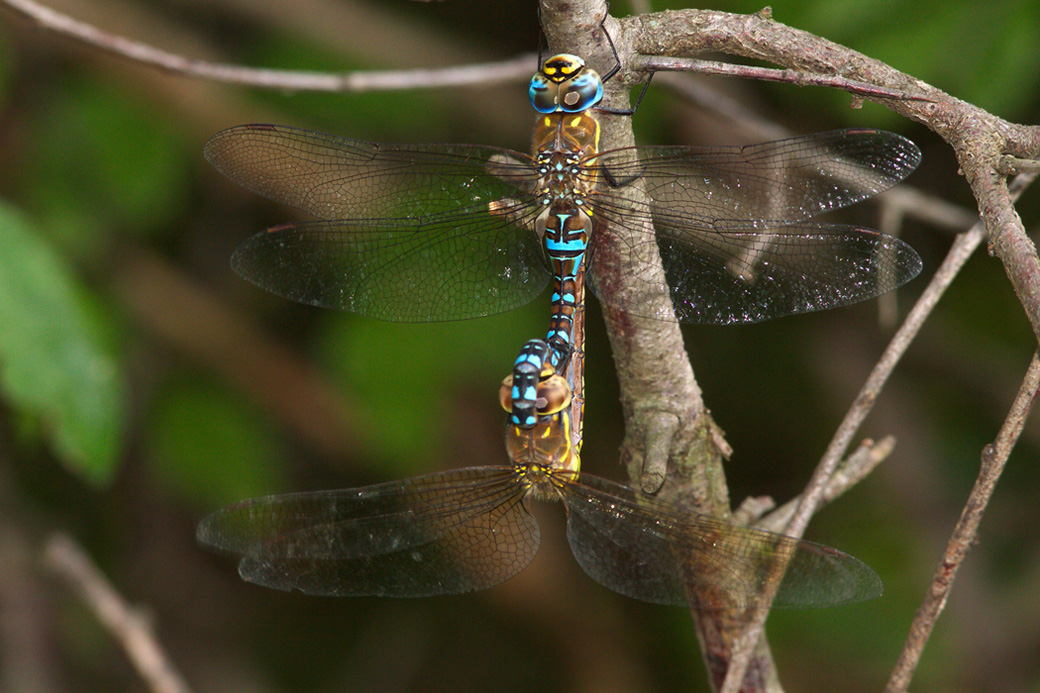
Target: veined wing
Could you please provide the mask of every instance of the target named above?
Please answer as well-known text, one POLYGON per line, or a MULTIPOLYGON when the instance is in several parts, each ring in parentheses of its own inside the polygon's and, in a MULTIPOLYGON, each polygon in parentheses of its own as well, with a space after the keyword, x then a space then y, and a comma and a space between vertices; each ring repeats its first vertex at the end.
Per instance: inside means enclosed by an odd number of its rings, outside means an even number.
POLYGON ((779 607, 825 607, 860 601, 881 595, 881 583, 876 573, 856 558, 826 546, 773 533, 743 528, 684 510, 678 506, 588 474, 578 474, 574 482, 562 484, 561 492, 568 509, 567 535, 575 557, 588 575, 603 585, 626 596, 655 603, 691 605, 703 610, 757 607, 776 569, 778 559, 791 559, 772 605, 779 607))
POLYGON ((206 158, 225 175, 252 191, 329 221, 279 225, 246 241, 236 251, 231 264, 245 279, 279 296, 312 305, 349 311, 389 321, 426 322, 486 316, 523 306, 544 289, 549 276, 532 220, 543 209, 532 193, 535 174, 526 155, 502 149, 460 145, 394 145, 371 143, 279 126, 249 124, 220 132, 206 144, 206 158))
POLYGON ((388 321, 429 322, 487 316, 525 305, 542 292, 551 276, 544 262, 540 241, 534 233, 518 228, 513 221, 486 213, 480 216, 461 217, 451 214, 413 219, 308 222, 282 225, 256 235, 239 245, 232 258, 232 267, 247 280, 272 293, 302 303, 352 312, 388 321))
POLYGON ((373 143, 277 125, 244 125, 221 131, 207 142, 204 152, 208 161, 224 175, 251 191, 326 220, 393 219, 433 216, 454 212, 462 216, 487 213, 489 205, 529 190, 537 177, 529 155, 500 148, 469 145, 373 143))
POLYGON ((244 501, 215 512, 199 524, 196 537, 202 545, 240 556, 239 573, 245 580, 273 588, 333 596, 373 595, 415 597, 480 590, 500 583, 524 569, 536 554, 540 539, 538 526, 521 502, 528 489, 510 467, 479 467, 443 472, 355 489, 274 496, 244 501))
POLYGON ((903 241, 871 229, 841 224, 753 222, 724 219, 702 224, 689 218, 653 216, 656 236, 646 233, 650 210, 630 207, 623 215, 601 209, 604 231, 595 235, 589 255, 588 284, 605 305, 639 316, 665 320, 675 317, 681 322, 703 324, 753 323, 784 316, 834 308, 873 298, 903 285, 921 271, 921 260, 915 251, 903 241), (668 294, 671 304, 653 298, 668 294))
POLYGON ((682 147, 640 147, 603 153, 596 168, 607 183, 592 203, 601 220, 589 251, 589 284, 607 305, 632 314, 661 319, 676 317, 682 322, 712 324, 747 323, 852 304, 890 291, 915 277, 922 267, 918 255, 904 242, 865 228, 805 221, 812 216, 858 202, 899 182, 915 168, 921 155, 913 143, 897 135, 875 130, 858 129, 829 132, 745 147, 702 148, 682 147), (625 198, 625 183, 645 184, 650 202, 638 202, 625 198), (669 294, 671 305, 653 297, 669 294), (664 275, 655 260, 659 253, 664 275))
POLYGON ((869 129, 846 129, 739 147, 648 146, 608 151, 588 162, 592 168, 602 174, 600 179, 622 184, 638 177, 645 185, 655 217, 693 219, 708 227, 720 220, 795 222, 859 202, 890 188, 908 176, 920 162, 920 151, 911 141, 893 133, 869 129))

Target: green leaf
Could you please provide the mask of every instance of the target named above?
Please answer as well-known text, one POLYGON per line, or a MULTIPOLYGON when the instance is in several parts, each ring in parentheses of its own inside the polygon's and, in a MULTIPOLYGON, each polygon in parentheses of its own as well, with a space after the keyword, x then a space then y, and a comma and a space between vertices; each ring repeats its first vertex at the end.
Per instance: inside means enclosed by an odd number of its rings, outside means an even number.
POLYGON ((212 382, 194 378, 174 380, 157 400, 147 430, 146 448, 157 482, 202 507, 211 508, 247 498, 273 493, 284 487, 284 452, 280 440, 268 421, 234 394, 212 382))
MULTIPOLYGON (((363 408, 366 419, 359 428, 363 453, 381 458, 395 475, 413 474, 428 470, 428 465, 445 452, 446 439, 468 424, 453 418, 458 414, 452 399, 465 390, 478 391, 485 405, 498 410, 497 392, 502 378, 509 374, 516 356, 526 339, 545 336, 548 324, 549 298, 548 291, 527 306, 507 313, 475 320, 418 325, 385 323, 365 318, 330 318, 318 342, 318 359, 363 408)), ((466 463, 498 464, 505 461, 504 450, 500 458, 466 463)))
POLYGON ((57 92, 44 98, 26 136, 28 144, 24 177, 32 206, 42 228, 51 229, 57 241, 78 257, 95 258, 108 252, 112 237, 117 234, 138 237, 169 232, 171 220, 178 218, 189 195, 190 172, 200 154, 188 144, 168 115, 104 83, 88 77, 66 76, 57 92))
POLYGON ((120 366, 100 341, 98 327, 72 271, 35 232, 24 215, 0 201, 0 385, 3 395, 14 407, 38 420, 53 449, 71 471, 92 484, 103 485, 112 478, 118 459, 124 423, 123 392, 120 366))

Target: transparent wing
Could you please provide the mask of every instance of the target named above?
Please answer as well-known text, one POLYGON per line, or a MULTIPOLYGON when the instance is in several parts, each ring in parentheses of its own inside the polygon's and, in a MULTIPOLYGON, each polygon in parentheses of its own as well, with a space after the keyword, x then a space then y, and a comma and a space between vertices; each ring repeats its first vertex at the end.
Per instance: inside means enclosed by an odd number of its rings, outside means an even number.
POLYGON ((224 130, 206 143, 205 156, 223 174, 250 190, 328 221, 277 226, 248 240, 237 249, 232 264, 245 279, 281 297, 313 305, 344 310, 390 321, 425 322, 487 316, 526 304, 545 288, 549 277, 532 221, 543 207, 532 193, 536 175, 527 155, 496 148, 458 145, 395 145, 371 143, 279 126, 251 125, 224 130))
POLYGON ((283 298, 307 304, 346 311, 388 321, 407 322, 430 322, 488 316, 527 304, 543 291, 550 278, 537 237, 486 215, 480 218, 428 217, 421 220, 325 221, 281 225, 256 235, 239 245, 232 258, 232 267, 248 281, 283 298))
POLYGON ((483 589, 502 582, 527 567, 536 553, 540 538, 538 526, 521 502, 527 490, 510 467, 478 467, 444 472, 355 489, 273 496, 233 504, 208 516, 198 525, 197 538, 202 545, 240 556, 239 573, 247 581, 274 588, 328 596, 354 596, 371 595, 413 597, 455 593, 483 589))
MULTIPOLYGON (((675 218, 654 217, 656 236, 628 233, 617 226, 598 237, 590 254, 589 285, 605 305, 631 314, 658 319, 671 319, 671 310, 681 322, 703 324, 753 323, 789 315, 829 309, 873 298, 901 286, 921 272, 921 259, 907 243, 874 230, 855 226, 811 223, 777 225, 717 220, 710 227, 675 218), (653 299, 663 295, 670 297, 670 303, 653 299)), ((650 213, 630 210, 624 217, 629 225, 650 213)))
POLYGON ((667 217, 693 218, 709 222, 715 220, 746 220, 799 221, 861 201, 888 189, 907 177, 920 163, 920 150, 910 141, 894 133, 869 129, 847 129, 818 133, 760 144, 730 147, 649 146, 603 152, 595 161, 595 169, 617 184, 640 178, 654 204, 655 212, 667 217))
POLYGON ((626 596, 655 603, 693 605, 702 610, 757 607, 780 558, 791 558, 773 603, 778 607, 823 607, 855 602, 880 596, 882 587, 877 574, 858 559, 826 546, 773 533, 738 527, 682 509, 675 505, 594 476, 579 473, 574 482, 563 484, 561 490, 568 508, 567 536, 575 557, 587 574, 599 583, 626 596))
MULTIPOLYGON (((908 245, 864 228, 806 223, 808 217, 857 202, 898 182, 916 166, 920 154, 911 142, 890 133, 862 129, 824 133, 748 147, 715 148, 651 147, 609 151, 588 160, 588 175, 599 175, 600 185, 593 202, 598 226, 588 254, 590 284, 608 306, 638 315, 668 320, 674 311, 682 321, 719 324, 755 321, 844 305, 884 293, 917 275, 921 261, 908 245), (650 202, 632 202, 625 191, 632 182, 646 187, 650 202)), ((355 311, 392 321, 434 321, 493 314, 521 305, 542 290, 547 279, 532 221, 542 208, 534 194, 537 176, 529 156, 497 148, 456 145, 383 145, 277 126, 255 125, 224 130, 207 143, 206 157, 229 177, 256 192, 329 220, 327 224, 284 226, 246 242, 236 255, 236 267, 251 281, 279 295, 317 305, 355 311), (295 266, 278 256, 279 248, 298 253, 295 266)))
POLYGON ((860 129, 830 132, 745 147, 710 148, 644 147, 603 153, 595 169, 608 183, 593 203, 600 217, 589 254, 589 283, 607 305, 626 312, 661 319, 669 319, 670 307, 683 322, 721 324, 758 321, 845 305, 880 295, 905 283, 920 271, 920 259, 907 243, 861 227, 807 222, 810 217, 858 202, 898 183, 915 168, 921 156, 912 142, 892 133, 860 129), (628 184, 644 185, 650 202, 634 202, 625 192, 628 184), (672 306, 651 300, 664 292, 671 297, 672 306))
POLYGON ((277 125, 245 125, 223 130, 208 141, 203 152, 210 163, 229 179, 251 191, 325 220, 392 219, 438 215, 454 212, 464 216, 480 212, 486 216, 489 204, 528 190, 537 177, 528 155, 506 149, 467 145, 429 144, 391 144, 373 143, 277 125))

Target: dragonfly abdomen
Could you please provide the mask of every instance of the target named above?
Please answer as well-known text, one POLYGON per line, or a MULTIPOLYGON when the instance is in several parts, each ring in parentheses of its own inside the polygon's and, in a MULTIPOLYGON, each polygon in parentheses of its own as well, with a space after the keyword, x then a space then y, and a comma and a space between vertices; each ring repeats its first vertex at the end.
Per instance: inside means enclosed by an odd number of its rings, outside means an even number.
POLYGON ((561 367, 569 356, 574 346, 572 338, 574 316, 579 307, 578 274, 583 265, 592 226, 590 218, 573 204, 563 205, 562 212, 555 204, 551 211, 545 232, 544 241, 553 277, 552 311, 549 330, 546 340, 552 349, 551 362, 554 367, 561 367))

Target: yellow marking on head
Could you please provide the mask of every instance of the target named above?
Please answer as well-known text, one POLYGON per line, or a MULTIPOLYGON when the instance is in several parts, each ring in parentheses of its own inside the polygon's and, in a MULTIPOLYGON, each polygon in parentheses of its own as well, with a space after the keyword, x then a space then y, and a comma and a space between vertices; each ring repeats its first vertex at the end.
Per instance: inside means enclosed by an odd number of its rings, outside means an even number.
POLYGON ((580 71, 584 66, 584 62, 576 56, 565 54, 559 54, 549 58, 542 66, 541 71, 542 75, 557 83, 561 82, 580 71))

